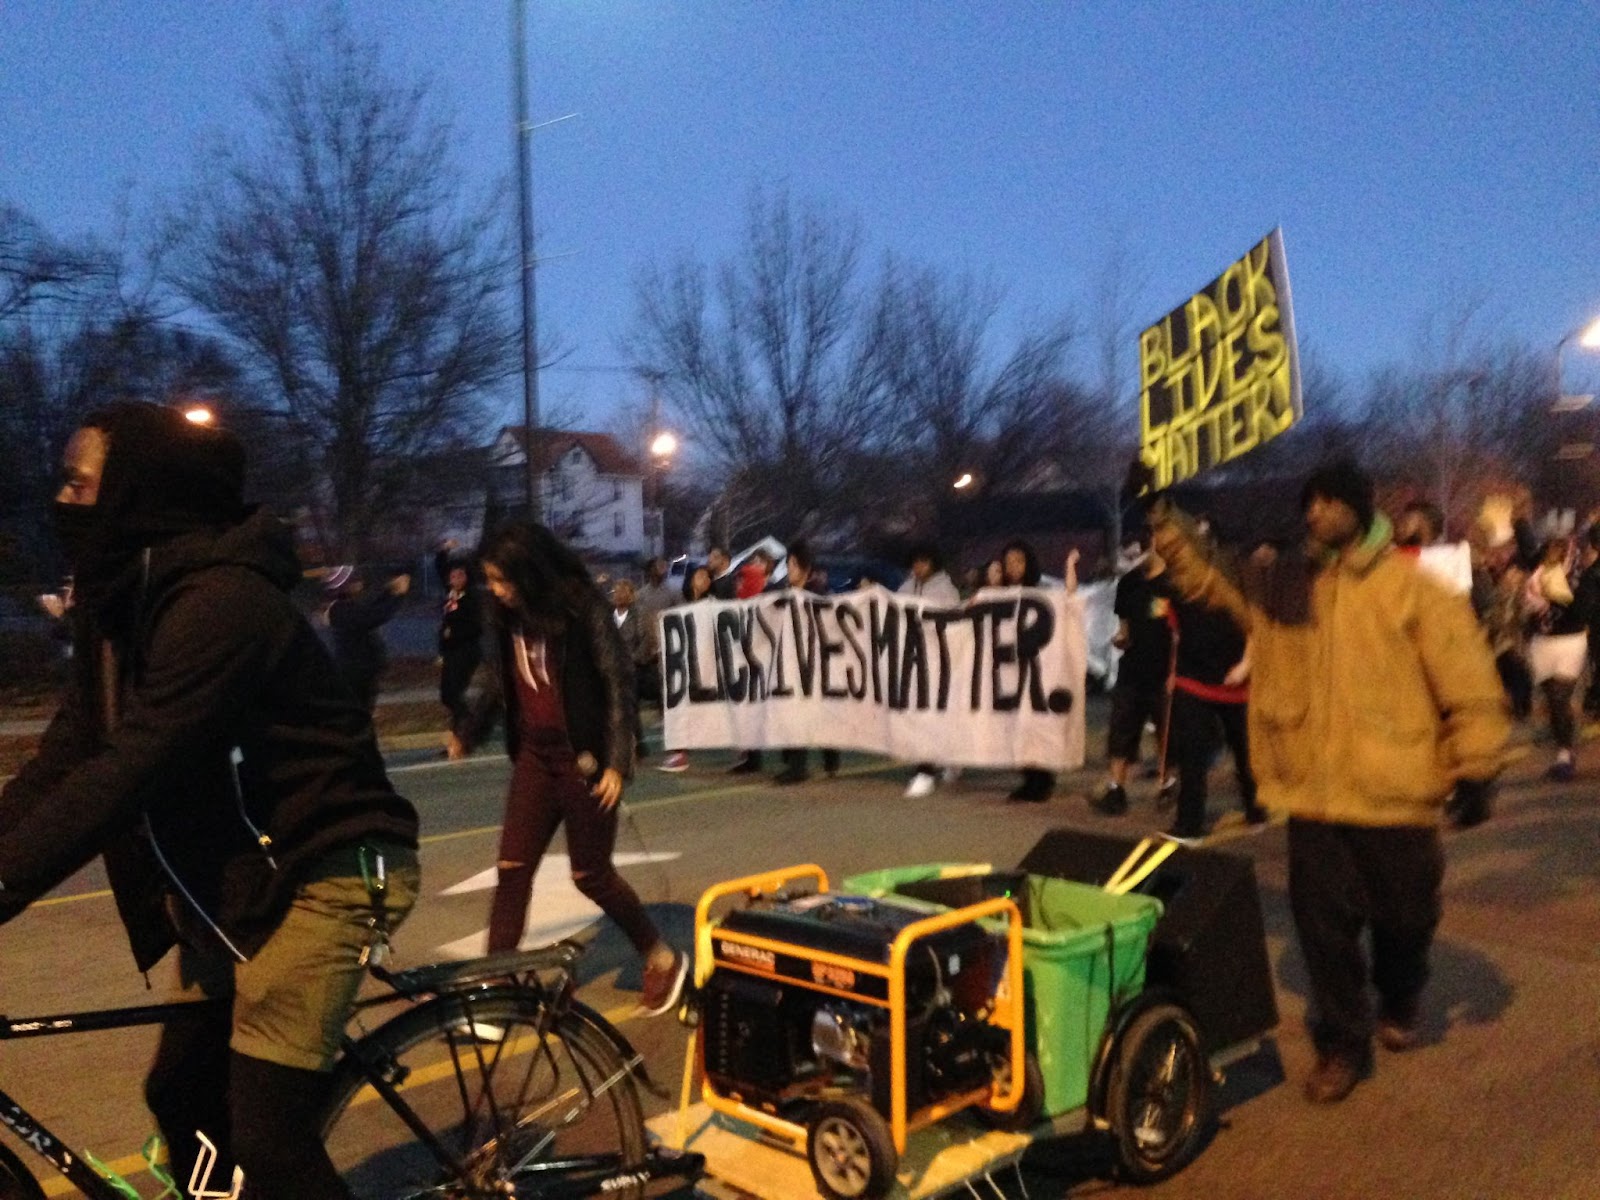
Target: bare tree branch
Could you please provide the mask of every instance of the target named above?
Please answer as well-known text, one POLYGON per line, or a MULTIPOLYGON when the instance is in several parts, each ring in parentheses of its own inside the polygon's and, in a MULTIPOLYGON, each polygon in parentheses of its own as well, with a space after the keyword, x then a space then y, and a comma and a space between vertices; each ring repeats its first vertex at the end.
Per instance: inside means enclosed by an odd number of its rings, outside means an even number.
POLYGON ((359 551, 411 476, 406 465, 417 457, 482 436, 485 390, 508 374, 515 362, 501 298, 513 274, 502 222, 489 202, 476 212, 458 212, 449 126, 430 117, 426 84, 398 82, 385 74, 375 48, 357 42, 336 18, 315 43, 281 47, 281 62, 261 105, 268 141, 255 152, 223 148, 177 221, 171 278, 182 294, 213 317, 237 342, 310 445, 319 446, 338 537, 345 547, 359 551))

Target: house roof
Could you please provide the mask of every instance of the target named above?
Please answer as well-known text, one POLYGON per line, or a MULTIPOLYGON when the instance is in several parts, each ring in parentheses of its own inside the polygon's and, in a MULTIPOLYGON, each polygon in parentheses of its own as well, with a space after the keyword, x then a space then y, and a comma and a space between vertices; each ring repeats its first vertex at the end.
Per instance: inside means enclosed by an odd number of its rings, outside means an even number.
MULTIPOLYGON (((537 441, 537 466, 541 473, 551 470, 575 445, 581 447, 595 463, 598 473, 608 475, 643 477, 643 473, 636 459, 624 451, 612 435, 600 432, 547 429, 540 429, 537 441)), ((502 428, 501 437, 510 437, 515 442, 526 447, 526 425, 509 425, 502 428)))

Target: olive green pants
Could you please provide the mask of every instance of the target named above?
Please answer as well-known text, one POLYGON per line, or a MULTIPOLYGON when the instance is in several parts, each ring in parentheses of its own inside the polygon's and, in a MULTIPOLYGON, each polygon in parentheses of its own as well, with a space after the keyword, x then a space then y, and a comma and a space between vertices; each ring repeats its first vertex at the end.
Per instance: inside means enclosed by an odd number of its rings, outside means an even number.
MULTIPOLYGON (((242 964, 209 951, 185 950, 180 956, 180 982, 211 997, 233 996, 230 1047, 234 1052, 291 1068, 326 1071, 332 1065, 367 967, 363 955, 377 939, 370 864, 364 875, 357 845, 337 849, 310 865, 282 922, 255 955, 242 964)), ((409 913, 417 898, 420 876, 416 851, 379 843, 384 865, 382 897, 387 929, 394 930, 409 913)))

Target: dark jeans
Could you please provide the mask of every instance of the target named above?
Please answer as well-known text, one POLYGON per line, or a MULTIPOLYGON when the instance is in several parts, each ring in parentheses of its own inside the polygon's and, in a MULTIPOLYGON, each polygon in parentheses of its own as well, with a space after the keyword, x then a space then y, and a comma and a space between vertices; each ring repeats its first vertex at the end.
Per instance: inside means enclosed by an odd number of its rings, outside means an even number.
POLYGON ((1256 784, 1250 767, 1247 730, 1247 705, 1207 701, 1181 690, 1175 690, 1172 699, 1169 757, 1177 763, 1180 780, 1177 807, 1176 829, 1180 836, 1198 836, 1204 832, 1208 789, 1207 774, 1218 745, 1219 731, 1233 758, 1242 806, 1247 812, 1254 809, 1256 802, 1256 784))
POLYGON ((1514 715, 1517 719, 1526 719, 1532 711, 1532 681, 1527 662, 1521 654, 1513 650, 1507 650, 1496 657, 1496 665, 1514 715))
POLYGON ((1552 678, 1542 682, 1540 686, 1544 694, 1549 714, 1550 726, 1553 739, 1559 748, 1572 750, 1576 739, 1576 726, 1573 708, 1573 698, 1577 685, 1575 680, 1552 678))
POLYGON ((1369 827, 1293 819, 1288 824, 1289 892, 1298 938, 1310 978, 1313 1039, 1321 1055, 1336 1055, 1358 1064, 1368 1057, 1374 1019, 1367 992, 1368 968, 1362 940, 1364 930, 1371 933, 1371 977, 1379 996, 1382 1015, 1408 1025, 1415 1019, 1420 995, 1428 977, 1428 954, 1440 917, 1444 856, 1438 831, 1431 827, 1369 827))
MULTIPOLYGON (((781 755, 786 769, 801 771, 808 771, 809 759, 809 750, 805 748, 791 748, 782 750, 781 755)), ((835 774, 839 769, 841 760, 840 751, 832 749, 823 749, 822 754, 823 769, 829 774, 835 774)))
POLYGON ((466 694, 474 674, 481 662, 481 653, 476 646, 463 651, 453 651, 444 653, 440 679, 440 701, 449 712, 452 730, 459 730, 469 711, 466 694))
POLYGON ((549 761, 528 750, 517 755, 508 791, 499 852, 498 881, 491 907, 488 949, 490 953, 517 948, 522 935, 536 871, 558 828, 564 823, 573 880, 578 889, 615 921, 642 956, 658 942, 660 935, 633 889, 611 864, 618 822, 618 807, 603 810, 573 761, 549 761))
POLYGON ((1050 796, 1054 789, 1057 778, 1055 772, 1036 768, 1023 768, 1021 775, 1021 785, 1016 791, 1032 796, 1043 798, 1050 796))

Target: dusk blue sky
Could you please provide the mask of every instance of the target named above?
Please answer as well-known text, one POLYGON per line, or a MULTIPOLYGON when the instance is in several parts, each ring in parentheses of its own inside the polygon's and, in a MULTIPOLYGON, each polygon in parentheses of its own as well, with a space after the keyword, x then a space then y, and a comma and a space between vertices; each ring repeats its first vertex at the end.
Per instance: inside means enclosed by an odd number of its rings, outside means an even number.
MULTIPOLYGON (((686 250, 714 263, 735 248, 752 186, 774 186, 858 220, 869 250, 988 277, 1004 287, 1008 322, 1069 311, 1089 325, 1094 286, 1119 245, 1141 275, 1140 318, 1155 321, 1274 226, 1283 226, 1301 346, 1353 378, 1388 363, 1428 362, 1425 320, 1484 299, 1482 325, 1544 348, 1600 311, 1600 6, 1594 2, 1098 3, 674 0, 531 0, 530 75, 534 120, 581 114, 536 135, 535 190, 541 253, 539 321, 572 351, 542 382, 546 399, 598 427, 639 387, 628 375, 593 369, 620 364, 638 269, 686 250)), ((142 221, 188 181, 207 136, 249 137, 256 118, 249 99, 273 61, 273 16, 297 31, 315 25, 325 6, 288 0, 0 0, 0 193, 62 237, 91 232, 115 242, 120 210, 142 221)), ((394 72, 429 74, 459 133, 460 160, 475 188, 512 171, 509 0, 351 0, 346 9, 355 32, 379 41, 394 72)), ((1600 377, 1600 355, 1569 354, 1569 391, 1600 377)))

